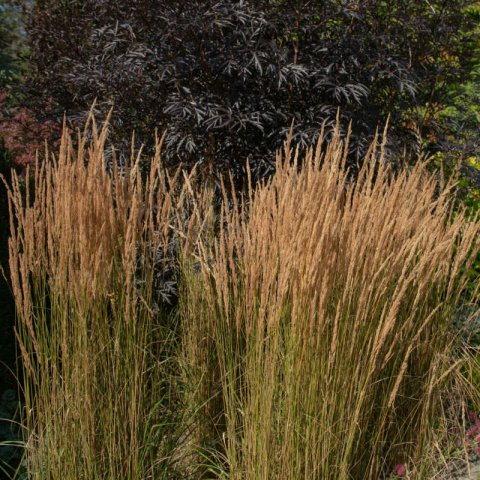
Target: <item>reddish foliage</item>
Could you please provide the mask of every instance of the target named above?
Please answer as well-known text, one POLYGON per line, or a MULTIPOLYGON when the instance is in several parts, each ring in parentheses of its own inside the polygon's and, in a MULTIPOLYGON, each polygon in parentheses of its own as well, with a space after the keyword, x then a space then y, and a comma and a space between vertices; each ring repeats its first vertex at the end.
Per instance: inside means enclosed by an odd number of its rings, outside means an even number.
POLYGON ((7 97, 7 93, 0 91, 0 136, 5 146, 11 153, 15 163, 21 166, 25 166, 35 161, 37 151, 42 151, 46 141, 50 144, 55 144, 59 136, 60 126, 54 122, 49 120, 45 121, 39 121, 31 109, 24 107, 12 108, 10 109, 6 107, 7 97))
POLYGON ((394 474, 398 477, 405 477, 406 473, 407 473, 406 468, 404 464, 398 464, 394 466, 394 474))

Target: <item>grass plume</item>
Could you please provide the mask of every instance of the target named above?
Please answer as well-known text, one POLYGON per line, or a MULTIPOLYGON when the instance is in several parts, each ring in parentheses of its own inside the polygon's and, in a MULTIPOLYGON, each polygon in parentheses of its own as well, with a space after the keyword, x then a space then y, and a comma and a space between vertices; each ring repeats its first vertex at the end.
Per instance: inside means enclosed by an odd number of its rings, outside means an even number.
POLYGON ((181 428, 172 424, 178 414, 172 409, 177 366, 171 353, 176 343, 172 315, 153 306, 155 276, 168 260, 167 255, 157 255, 169 251, 177 211, 176 202, 183 202, 180 173, 170 176, 162 169, 160 156, 161 138, 147 173, 142 172, 139 155, 135 156, 120 170, 114 157, 112 170, 108 171, 105 145, 108 126, 99 131, 92 119, 85 131, 75 139, 65 130, 57 158, 47 154, 47 161, 37 165, 33 173, 33 190, 23 188, 20 180, 15 174, 9 194, 11 210, 10 265, 12 284, 18 311, 17 334, 24 369, 25 423, 28 431, 27 456, 30 479, 134 479, 163 478, 164 471, 175 469, 170 463, 181 428))
POLYGON ((382 151, 372 147, 354 183, 345 168, 347 148, 337 133, 327 147, 310 148, 302 162, 289 143, 277 158, 276 173, 272 180, 250 190, 249 201, 222 210, 221 219, 225 226, 215 241, 205 240, 199 246, 199 272, 187 272, 184 312, 190 363, 204 380, 196 402, 206 405, 200 431, 215 433, 200 440, 206 445, 214 445, 213 464, 228 479, 370 479, 390 473, 393 463, 409 464, 414 478, 429 478, 434 475, 431 460, 434 430, 442 416, 444 400, 457 389, 456 336, 451 328, 454 311, 465 292, 468 269, 480 246, 478 219, 469 223, 462 213, 452 215, 451 184, 438 191, 438 182, 423 162, 395 175, 386 165, 382 151))
POLYGON ((275 176, 243 193, 223 185, 223 201, 215 203, 211 189, 195 185, 195 174, 164 171, 161 160, 161 138, 147 169, 137 153, 121 169, 116 158, 106 158, 107 126, 99 130, 92 119, 84 132, 75 138, 65 130, 58 154, 35 166, 32 189, 14 174, 9 192, 11 214, 10 269, 18 316, 16 332, 24 371, 24 422, 28 434, 26 455, 30 478, 55 480, 213 478, 236 480, 304 479, 325 480, 370 479, 387 476, 396 462, 407 465, 410 478, 431 479, 435 471, 433 447, 440 442, 446 401, 465 402, 461 384, 462 353, 452 323, 456 309, 465 299, 478 304, 478 290, 468 285, 468 269, 480 249, 479 220, 452 209, 452 183, 441 187, 424 162, 396 173, 386 165, 383 148, 372 146, 354 181, 346 166, 348 146, 336 131, 332 139, 300 155, 288 142, 277 156, 275 176), (178 251, 179 308, 167 310, 155 302, 157 273, 167 270, 178 251))

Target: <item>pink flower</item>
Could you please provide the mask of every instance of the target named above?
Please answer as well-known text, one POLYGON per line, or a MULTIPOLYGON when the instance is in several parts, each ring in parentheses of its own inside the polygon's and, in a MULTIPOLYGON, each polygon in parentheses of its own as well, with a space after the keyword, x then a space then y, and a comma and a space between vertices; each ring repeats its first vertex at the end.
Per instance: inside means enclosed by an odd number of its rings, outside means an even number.
POLYGON ((393 469, 395 475, 396 475, 399 477, 404 477, 406 474, 406 468, 404 464, 396 464, 393 469))

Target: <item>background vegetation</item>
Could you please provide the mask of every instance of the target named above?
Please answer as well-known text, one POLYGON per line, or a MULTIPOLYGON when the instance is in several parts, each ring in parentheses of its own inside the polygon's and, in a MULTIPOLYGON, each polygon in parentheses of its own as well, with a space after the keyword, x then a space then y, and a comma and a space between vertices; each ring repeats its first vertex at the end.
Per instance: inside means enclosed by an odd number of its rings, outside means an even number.
POLYGON ((294 119, 294 140, 304 147, 317 139, 322 123, 332 132, 339 109, 343 133, 350 120, 353 124, 350 153, 352 162, 361 159, 379 126, 383 127, 389 115, 391 121, 390 148, 398 154, 405 148, 412 151, 420 139, 428 139, 427 148, 438 147, 440 135, 453 124, 439 125, 438 110, 448 106, 457 86, 468 80, 476 56, 475 2, 465 0, 417 2, 409 1, 338 1, 277 0, 184 2, 180 1, 68 1, 44 0, 23 6, 30 55, 27 97, 39 117, 61 122, 66 112, 73 124, 82 125, 95 98, 96 116, 102 119, 113 105, 117 114, 111 126, 112 141, 128 156, 131 133, 135 130, 137 144, 152 145, 151 128, 168 129, 165 145, 165 155, 170 164, 200 162, 209 174, 233 168, 237 176, 243 177, 246 158, 254 174, 261 176, 273 170, 274 155, 294 119))

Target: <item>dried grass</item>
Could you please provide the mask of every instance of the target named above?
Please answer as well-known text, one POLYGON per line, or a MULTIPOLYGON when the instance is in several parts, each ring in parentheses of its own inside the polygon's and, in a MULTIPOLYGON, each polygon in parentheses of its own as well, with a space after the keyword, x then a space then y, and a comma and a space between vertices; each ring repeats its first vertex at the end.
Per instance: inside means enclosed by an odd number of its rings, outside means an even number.
MULTIPOLYGON (((446 399, 465 402, 467 393, 460 388, 462 359, 452 321, 457 306, 466 299, 468 269, 480 247, 480 222, 452 209, 452 183, 440 188, 436 177, 428 172, 426 162, 394 174, 383 160, 383 147, 371 149, 354 183, 345 167, 347 147, 337 132, 325 148, 321 142, 301 159, 288 142, 278 155, 276 176, 242 195, 225 185, 220 206, 213 202, 212 191, 195 186, 194 177, 179 170, 170 176, 161 166, 161 138, 147 172, 143 169, 139 152, 120 170, 114 157, 110 172, 105 154, 108 126, 98 131, 93 120, 75 140, 65 130, 59 154, 33 170, 33 189, 25 188, 15 174, 9 192, 11 212, 10 268, 18 315, 17 335, 23 360, 27 462, 31 479, 106 479, 227 478, 233 480, 312 479, 373 479, 390 472, 394 463, 407 464, 412 478, 431 478, 434 473, 435 446, 441 444, 446 399), (155 275, 171 261, 172 242, 179 247, 180 305, 177 314, 154 308, 155 275)), ((469 300, 478 302, 478 287, 469 300)))
POLYGON ((187 359, 202 382, 194 402, 205 405, 199 428, 199 441, 212 451, 211 463, 229 479, 373 479, 390 472, 393 464, 408 464, 413 478, 433 478, 433 435, 441 420, 445 399, 459 392, 459 363, 455 359, 458 340, 451 326, 455 309, 466 293, 467 271, 480 247, 479 220, 467 221, 462 212, 452 215, 451 183, 439 191, 438 182, 423 162, 395 175, 386 165, 382 151, 372 147, 355 183, 351 181, 345 165, 347 148, 337 134, 327 146, 309 150, 302 162, 288 142, 278 157, 274 179, 250 191, 248 202, 221 211, 225 227, 215 241, 205 240, 200 245, 199 273, 186 270, 185 311, 187 359))
POLYGON ((148 173, 142 173, 139 153, 120 170, 113 158, 114 169, 108 172, 105 146, 108 125, 99 132, 92 118, 84 131, 74 140, 65 128, 58 157, 47 154, 48 161, 35 167, 33 174, 33 188, 23 188, 21 179, 14 174, 9 194, 11 210, 10 265, 12 285, 18 312, 17 333, 24 369, 25 425, 28 432, 27 459, 30 479, 136 479, 161 478, 167 467, 174 472, 173 455, 182 431, 176 386, 178 367, 172 354, 176 344, 174 317, 166 311, 153 311, 154 277, 171 260, 164 254, 159 266, 158 252, 169 252, 178 211, 187 211, 180 170, 171 177, 162 169, 160 155, 162 139, 158 139, 156 152, 148 173))

